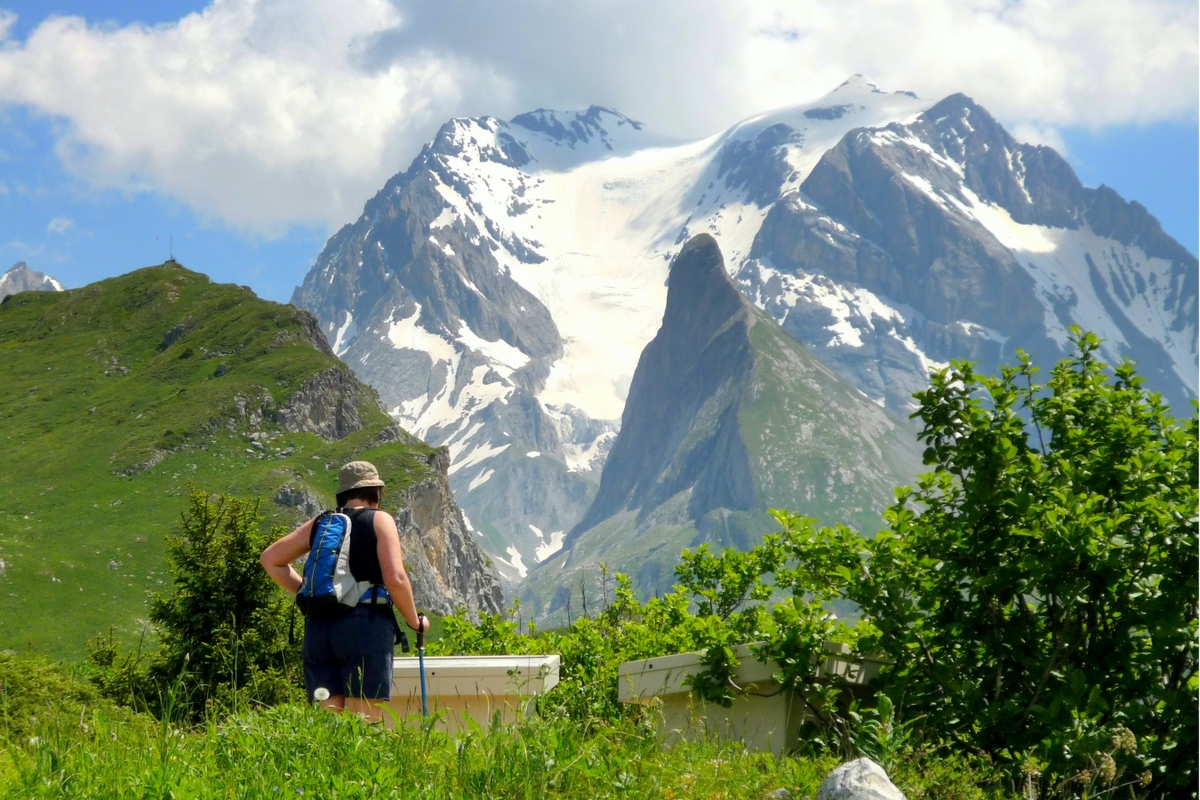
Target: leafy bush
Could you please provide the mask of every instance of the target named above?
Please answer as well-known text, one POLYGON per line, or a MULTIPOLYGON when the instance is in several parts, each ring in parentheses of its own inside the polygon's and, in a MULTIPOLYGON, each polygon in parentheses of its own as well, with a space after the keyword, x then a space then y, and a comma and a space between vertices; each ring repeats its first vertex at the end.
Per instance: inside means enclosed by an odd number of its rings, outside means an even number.
POLYGON ((1172 419, 1158 397, 1147 393, 1128 362, 1109 372, 1095 357, 1098 339, 1076 332, 1076 354, 1056 367, 1047 387, 1036 386, 1028 358, 996 379, 976 374, 966 362, 934 375, 930 389, 918 394, 927 462, 936 469, 899 495, 886 517, 890 529, 868 543, 842 529, 815 530, 808 520, 781 514, 790 558, 838 577, 837 595, 856 603, 877 631, 867 643, 895 661, 887 676, 886 690, 908 716, 921 716, 923 728, 1008 762, 1030 787, 1085 795, 1118 785, 1151 784, 1153 794, 1194 792, 1197 780, 1197 418, 1183 424, 1172 419))
POLYGON ((23 742, 48 724, 63 721, 68 725, 85 727, 95 710, 105 711, 119 719, 129 719, 130 715, 117 709, 113 702, 103 697, 98 689, 78 670, 64 667, 39 655, 0 651, 0 741, 23 742))
POLYGON ((223 495, 214 497, 191 487, 189 509, 182 515, 180 535, 168 539, 169 567, 174 583, 170 596, 156 595, 151 602, 150 619, 156 626, 160 645, 144 659, 139 652, 121 653, 112 635, 97 638, 88 648, 95 681, 105 695, 132 707, 149 709, 160 716, 178 714, 198 718, 210 702, 229 708, 240 702, 272 704, 298 699, 301 669, 298 644, 289 644, 290 604, 261 567, 257 557, 281 528, 265 535, 257 503, 223 495))
POLYGON ((640 603, 627 576, 616 574, 615 600, 594 617, 577 618, 569 629, 543 632, 531 625, 529 634, 520 634, 510 617, 484 614, 476 624, 462 614, 444 618, 442 639, 430 646, 430 654, 469 655, 558 653, 560 657, 560 682, 540 703, 544 715, 568 717, 582 724, 607 724, 643 713, 642 706, 617 702, 619 664, 678 652, 703 651, 704 670, 692 680, 693 689, 708 700, 728 706, 742 690, 731 679, 739 663, 734 647, 741 643, 763 642, 754 648, 759 657, 776 659, 781 668, 780 683, 807 698, 817 721, 836 733, 839 745, 845 734, 843 716, 833 712, 838 700, 838 689, 832 682, 817 675, 815 667, 823 657, 823 643, 834 638, 854 638, 807 589, 818 581, 805 566, 787 566, 784 538, 769 535, 761 546, 745 553, 729 549, 716 556, 706 544, 684 553, 675 573, 679 581, 674 592, 640 603), (787 589, 791 594, 772 605, 767 604, 772 592, 787 589), (773 585, 763 578, 773 573, 773 585))

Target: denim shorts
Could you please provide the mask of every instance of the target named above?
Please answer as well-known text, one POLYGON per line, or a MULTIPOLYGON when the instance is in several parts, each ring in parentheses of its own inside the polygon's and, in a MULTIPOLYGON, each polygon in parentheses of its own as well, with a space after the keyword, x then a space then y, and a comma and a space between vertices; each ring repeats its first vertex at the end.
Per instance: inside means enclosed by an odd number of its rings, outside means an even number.
POLYGON ((325 620, 313 618, 306 619, 302 656, 305 685, 310 703, 317 688, 325 688, 331 696, 344 696, 375 700, 388 700, 391 696, 395 634, 391 607, 359 606, 343 616, 325 620))

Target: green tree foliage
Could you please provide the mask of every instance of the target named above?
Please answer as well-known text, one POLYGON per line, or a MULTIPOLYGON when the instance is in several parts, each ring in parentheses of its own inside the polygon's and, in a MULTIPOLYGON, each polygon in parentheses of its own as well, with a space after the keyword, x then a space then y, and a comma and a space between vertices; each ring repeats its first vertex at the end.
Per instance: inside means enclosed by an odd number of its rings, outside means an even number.
POLYGON ((1046 386, 1037 386, 1028 358, 995 378, 976 374, 969 363, 957 363, 933 376, 931 388, 917 395, 926 463, 934 467, 885 514, 890 528, 870 543, 836 530, 814 531, 807 520, 781 515, 795 560, 839 577, 839 595, 856 603, 878 632, 870 642, 893 660, 886 690, 909 715, 923 715, 926 729, 1023 766, 1027 776, 1042 773, 1047 785, 1066 780, 1084 784, 1119 772, 1153 783, 1155 792, 1194 793, 1197 780, 1197 418, 1181 425, 1169 416, 1159 397, 1146 393, 1129 362, 1110 372, 1096 357, 1099 339, 1075 332, 1075 356, 1058 364, 1046 386))
POLYGON ((257 556, 282 529, 264 533, 258 503, 224 495, 213 497, 192 486, 187 511, 182 515, 180 533, 168 540, 168 561, 174 587, 170 595, 155 595, 151 602, 150 617, 156 628, 160 646, 144 661, 137 653, 121 655, 112 637, 98 639, 90 648, 90 661, 96 669, 96 680, 107 695, 125 703, 167 713, 169 704, 180 714, 197 716, 211 701, 227 707, 241 701, 271 704, 296 698, 300 681, 299 647, 289 644, 289 603, 260 566, 257 556))

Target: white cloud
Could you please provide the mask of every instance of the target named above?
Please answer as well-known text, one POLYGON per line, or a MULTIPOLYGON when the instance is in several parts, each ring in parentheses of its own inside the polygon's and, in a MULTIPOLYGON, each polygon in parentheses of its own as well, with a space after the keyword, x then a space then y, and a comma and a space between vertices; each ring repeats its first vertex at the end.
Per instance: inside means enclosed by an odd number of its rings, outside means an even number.
MULTIPOLYGON (((378 69, 365 70, 352 63, 365 38, 401 24, 397 11, 384 0, 219 0, 174 24, 157 26, 95 27, 76 17, 52 17, 39 24, 24 43, 0 41, 0 102, 24 104, 68 123, 56 150, 68 168, 95 186, 129 189, 153 188, 179 198, 199 212, 268 235, 295 221, 336 225, 357 215, 365 199, 390 175, 407 165, 431 123, 450 115, 470 92, 496 84, 467 64, 416 52, 378 69)), ((12 15, 0 19, 0 36, 12 25, 12 15)))
POLYGON ((52 234, 63 235, 70 231, 74 226, 73 220, 66 217, 60 216, 52 219, 47 226, 47 232, 52 234))
POLYGON ((579 0, 565 5, 523 0, 499 4, 482 0, 395 0, 407 22, 380 50, 400 54, 430 48, 475 60, 512 79, 522 104, 612 102, 635 116, 662 118, 663 126, 703 135, 749 114, 821 95, 855 72, 890 89, 908 89, 933 99, 961 91, 971 95, 1002 119, 1032 121, 1044 125, 1102 125, 1196 116, 1198 85, 1197 7, 1187 0, 922 0, 807 0, 658 0, 579 0))
POLYGON ((1010 133, 1019 141, 1029 144, 1049 146, 1065 157, 1069 155, 1067 145, 1060 132, 1056 127, 1041 125, 1034 123, 1017 123, 1009 128, 1010 133))
POLYGON ((888 89, 909 89, 932 99, 962 90, 1031 140, 1061 146, 1056 128, 1196 118, 1198 91, 1197 5, 1186 0, 923 0, 809 0, 578 0, 574 2, 463 0, 216 0, 202 12, 162 26, 90 27, 80 18, 50 17, 22 43, 7 38, 14 18, 0 11, 0 102, 23 104, 67 121, 58 151, 68 168, 94 185, 156 189, 238 227, 268 234, 296 221, 338 225, 355 217, 366 198, 409 162, 440 122, 452 115, 510 115, 535 107, 613 106, 667 133, 704 136, 750 114, 821 95, 855 72, 888 89))

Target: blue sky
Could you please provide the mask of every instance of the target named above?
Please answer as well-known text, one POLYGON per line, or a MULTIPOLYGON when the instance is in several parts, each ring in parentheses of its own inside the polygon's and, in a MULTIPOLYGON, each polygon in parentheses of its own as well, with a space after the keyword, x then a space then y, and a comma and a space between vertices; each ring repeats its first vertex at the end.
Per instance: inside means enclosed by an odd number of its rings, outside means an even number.
MULTIPOLYGON (((286 302, 337 224, 351 221, 367 198, 390 175, 403 169, 446 116, 491 113, 506 116, 537 106, 580 107, 593 101, 621 108, 665 131, 692 136, 712 132, 749 113, 822 93, 837 82, 817 74, 809 84, 761 86, 762 76, 803 56, 787 52, 742 73, 714 73, 698 80, 727 91, 707 117, 696 115, 701 99, 628 89, 621 54, 593 53, 598 66, 612 59, 610 83, 598 82, 593 69, 563 75, 560 83, 544 83, 544 64, 517 62, 463 33, 461 40, 439 40, 439 24, 398 3, 396 12, 382 0, 361 0, 348 20, 347 46, 362 51, 344 76, 279 93, 329 97, 330 107, 303 107, 296 117, 317 120, 312 143, 281 134, 279 146, 232 154, 216 168, 193 163, 192 153, 242 136, 245 128, 234 126, 206 141, 204 119, 177 124, 192 108, 158 119, 156 95, 114 121, 85 106, 92 87, 21 88, 19 76, 6 78, 0 61, 0 270, 19 260, 74 287, 166 259, 172 237, 178 260, 219 280, 251 285, 260 296, 286 302), (323 132, 321 114, 328 113, 329 126, 377 105, 393 116, 328 160, 322 150, 342 147, 363 125, 323 132), (448 55, 440 65, 411 54, 385 36, 392 28, 416 38, 422 52, 479 53, 474 67, 448 55), (162 126, 165 155, 151 143, 124 143, 143 134, 129 114, 145 114, 146 127, 162 126), (403 64, 408 73, 384 75, 392 61, 403 64), (78 92, 79 101, 35 92, 78 92), (342 94, 366 100, 338 106, 342 94), (755 90, 738 91, 739 81, 755 90)), ((963 85, 916 78, 927 65, 846 62, 832 73, 896 74, 884 87, 919 85, 922 96, 937 96, 951 85, 969 92, 1013 129, 1048 129, 1045 139, 1060 144, 1085 185, 1106 184, 1149 208, 1168 232, 1195 254, 1198 244, 1198 128, 1195 119, 1195 93, 1161 91, 1161 98, 1135 86, 1124 95, 1103 84, 1077 97, 1065 88, 1060 104, 1033 99, 1024 106, 989 85, 987 73, 963 72, 963 85), (1042 106, 1059 110, 1039 119, 1042 106)), ((10 45, 33 49, 27 39, 50 14, 83 16, 92 27, 68 44, 112 49, 167 36, 148 29, 119 42, 115 35, 133 23, 166 27, 206 4, 194 2, 25 2, 0 0, 0 7, 18 15, 6 34, 10 45)), ((278 24, 265 15, 252 25, 252 46, 230 58, 230 80, 238 80, 239 63, 255 76, 271 65, 302 75, 309 59, 289 60, 293 42, 320 42, 293 21, 278 24)), ((290 110, 271 107, 252 131, 259 140, 276 135, 265 127, 290 110)), ((589 22, 565 18, 550 21, 564 31, 589 22)), ((510 36, 543 39, 537 30, 517 29, 510 36)), ((682 86, 679 74, 663 71, 662 82, 682 86)), ((1183 37, 1181 63, 1196 58, 1183 37)), ((129 67, 130 84, 133 95, 141 74, 129 67)), ((270 105, 274 85, 262 89, 263 104, 270 105)), ((1063 60, 1085 57, 1066 48, 1063 60)), ((646 70, 676 68, 647 63, 646 70)), ((250 111, 260 110, 251 93, 250 111)), ((550 51, 545 60, 565 59, 550 51)))

